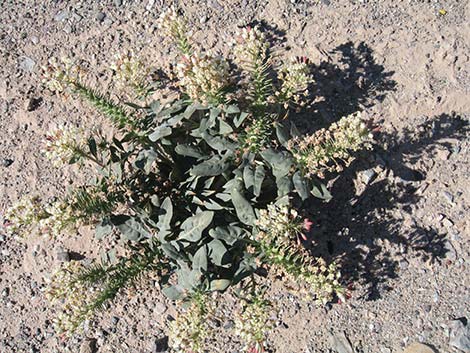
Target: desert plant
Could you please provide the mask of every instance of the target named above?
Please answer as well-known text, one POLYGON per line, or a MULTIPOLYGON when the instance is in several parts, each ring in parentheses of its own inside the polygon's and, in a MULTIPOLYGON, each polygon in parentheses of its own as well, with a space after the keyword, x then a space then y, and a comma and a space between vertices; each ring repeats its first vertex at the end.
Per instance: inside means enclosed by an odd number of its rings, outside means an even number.
MULTIPOLYGON (((296 127, 287 119, 301 107, 312 81, 307 59, 297 59, 286 65, 271 56, 269 43, 259 27, 244 28, 236 38, 233 61, 201 50, 192 40, 184 20, 173 8, 161 15, 160 27, 180 50, 180 61, 176 66, 178 97, 164 102, 148 99, 148 93, 153 85, 141 61, 132 55, 120 59, 112 68, 121 85, 127 83, 140 99, 134 103, 118 103, 86 84, 85 70, 71 62, 52 61, 45 69, 45 84, 58 94, 75 94, 90 102, 117 127, 117 133, 108 141, 98 133, 85 136, 86 130, 69 130, 61 126, 48 136, 45 152, 56 164, 69 163, 94 164, 97 171, 95 180, 53 203, 43 204, 39 197, 22 202, 5 215, 11 233, 31 232, 34 228, 56 236, 69 229, 84 224, 94 224, 97 238, 119 236, 128 249, 127 255, 113 262, 96 263, 89 267, 73 262, 54 275, 48 293, 51 298, 65 301, 64 313, 57 322, 61 331, 71 334, 103 304, 117 295, 122 288, 136 284, 139 278, 150 272, 158 275, 163 294, 174 300, 189 299, 194 307, 190 315, 171 325, 172 333, 191 330, 192 343, 183 338, 171 340, 179 351, 202 352, 205 327, 200 318, 210 314, 203 296, 212 291, 223 291, 234 286, 256 288, 259 267, 271 268, 306 284, 316 301, 324 303, 343 293, 337 265, 310 258, 302 246, 312 223, 292 206, 315 196, 325 199, 331 197, 318 177, 324 177, 325 171, 339 170, 368 139, 368 131, 358 115, 343 118, 340 122, 311 136, 301 137, 296 127)), ((262 347, 263 333, 246 333, 246 327, 240 327, 241 334, 257 347, 262 347)), ((244 312, 261 312, 266 306, 265 299, 254 298, 244 312)))

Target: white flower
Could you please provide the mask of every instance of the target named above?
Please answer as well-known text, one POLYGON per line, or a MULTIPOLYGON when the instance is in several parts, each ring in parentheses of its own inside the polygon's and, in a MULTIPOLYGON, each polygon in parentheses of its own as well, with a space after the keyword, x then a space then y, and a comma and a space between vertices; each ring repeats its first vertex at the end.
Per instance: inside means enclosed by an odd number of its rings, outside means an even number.
POLYGON ((52 160, 55 165, 58 166, 69 163, 73 157, 81 157, 87 142, 84 136, 84 130, 76 128, 66 128, 64 125, 51 130, 46 136, 46 145, 43 152, 46 157, 52 160))

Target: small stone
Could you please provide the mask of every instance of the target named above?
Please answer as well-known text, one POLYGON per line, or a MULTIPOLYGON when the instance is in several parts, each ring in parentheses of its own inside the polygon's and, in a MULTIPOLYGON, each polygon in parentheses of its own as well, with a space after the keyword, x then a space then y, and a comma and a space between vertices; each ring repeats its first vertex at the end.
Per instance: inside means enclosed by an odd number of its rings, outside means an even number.
POLYGON ((33 98, 29 98, 25 103, 25 110, 29 112, 36 110, 40 105, 42 101, 42 98, 37 98, 31 97, 33 98))
POLYGON ((56 256, 56 259, 61 262, 66 262, 70 261, 70 256, 68 252, 66 251, 59 251, 56 256))
POLYGON ((115 0, 113 1, 115 6, 121 6, 122 4, 122 0, 115 0))
POLYGON ((225 10, 224 9, 220 3, 216 0, 208 0, 208 5, 216 10, 221 11, 225 10))
POLYGON ((5 236, 1 234, 0 235, 0 242, 4 242, 5 240, 5 236))
POLYGON ((10 166, 14 163, 14 160, 9 158, 6 158, 2 160, 2 166, 6 168, 10 166))
POLYGON ((332 348, 338 353, 354 353, 354 349, 352 348, 351 344, 346 336, 344 332, 336 334, 330 334, 330 343, 332 348))
POLYGON ((146 10, 148 11, 152 10, 153 7, 155 3, 155 0, 149 0, 148 5, 147 3, 146 10))
POLYGON ((39 42, 39 38, 36 36, 31 36, 31 42, 35 45, 37 45, 39 42))
POLYGON ((114 315, 111 319, 111 322, 113 326, 117 325, 118 321, 119 323, 119 318, 115 316, 114 315))
POLYGON ((20 63, 19 66, 22 70, 30 72, 34 69, 34 67, 36 64, 34 60, 28 57, 23 57, 23 59, 20 63))
POLYGON ((369 169, 364 171, 361 173, 361 178, 363 182, 367 185, 371 182, 376 175, 376 173, 373 169, 369 169))
POLYGON ((10 255, 10 254, 9 250, 5 249, 4 248, 1 252, 2 255, 6 257, 10 255))
POLYGON ((450 228, 452 227, 454 223, 449 219, 446 217, 444 217, 442 221, 442 223, 446 228, 450 228))
POLYGON ((457 258, 457 254, 455 249, 451 242, 448 240, 447 239, 443 245, 443 247, 445 251, 445 259, 451 261, 455 261, 457 258))
POLYGON ((80 353, 92 353, 96 352, 96 340, 92 339, 85 339, 82 343, 80 347, 80 353))
POLYGON ((442 194, 446 200, 450 203, 453 203, 454 198, 452 194, 451 193, 447 191, 443 191, 442 194))
POLYGON ((223 327, 225 330, 229 330, 233 328, 235 325, 234 321, 232 320, 230 320, 226 322, 223 327))
POLYGON ((58 12, 55 16, 54 19, 59 22, 63 21, 68 18, 69 14, 68 11, 64 11, 66 10, 58 12))
POLYGON ((327 6, 329 6, 331 4, 330 0, 321 0, 321 3, 327 6))
POLYGON ((448 160, 451 154, 448 150, 439 149, 436 153, 437 157, 442 160, 448 160))
POLYGON ((96 19, 100 22, 101 22, 105 19, 106 15, 104 12, 100 12, 96 15, 96 19))
POLYGON ((406 270, 409 266, 409 262, 405 260, 401 260, 399 263, 399 266, 401 270, 406 270))
POLYGON ((202 24, 206 23, 207 21, 208 20, 206 15, 204 15, 200 17, 199 22, 202 24))
POLYGON ((449 325, 450 330, 449 343, 451 346, 456 348, 463 352, 467 353, 470 352, 470 326, 465 324, 460 320, 453 320, 449 325))
POLYGON ((151 352, 153 353, 157 353, 166 352, 168 349, 168 337, 164 337, 156 339, 155 340, 152 345, 151 352))
POLYGON ((163 313, 167 311, 167 308, 165 304, 161 303, 156 303, 154 308, 154 312, 158 315, 162 315, 163 313))
POLYGON ((2 297, 4 297, 4 298, 8 296, 10 292, 9 288, 4 288, 1 293, 2 297))
POLYGON ((408 346, 403 352, 404 353, 436 353, 435 350, 428 346, 424 344, 415 342, 408 346))

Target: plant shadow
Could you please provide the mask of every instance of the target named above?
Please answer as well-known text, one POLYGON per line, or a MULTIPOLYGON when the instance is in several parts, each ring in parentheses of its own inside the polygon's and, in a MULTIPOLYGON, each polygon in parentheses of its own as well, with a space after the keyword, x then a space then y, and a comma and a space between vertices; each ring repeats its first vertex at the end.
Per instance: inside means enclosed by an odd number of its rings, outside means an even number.
POLYGON ((442 114, 431 119, 411 130, 403 131, 403 138, 397 139, 390 134, 382 133, 378 143, 369 157, 359 158, 336 179, 330 191, 334 197, 328 204, 315 201, 311 204, 312 218, 317 221, 317 229, 314 236, 315 244, 311 251, 316 256, 320 255, 341 265, 343 277, 347 283, 362 282, 367 289, 365 297, 368 301, 380 298, 383 292, 393 289, 388 284, 389 280, 398 276, 399 272, 408 265, 403 255, 413 251, 420 255, 422 262, 432 261, 441 261, 446 258, 448 247, 446 235, 430 227, 418 225, 411 216, 413 207, 422 197, 421 192, 426 185, 426 171, 418 170, 414 164, 425 154, 440 146, 451 147, 441 139, 448 138, 461 139, 469 135, 468 121, 455 114, 442 114), (357 196, 354 182, 361 173, 372 168, 381 170, 357 196), (386 140, 392 147, 385 151, 381 146, 386 140))

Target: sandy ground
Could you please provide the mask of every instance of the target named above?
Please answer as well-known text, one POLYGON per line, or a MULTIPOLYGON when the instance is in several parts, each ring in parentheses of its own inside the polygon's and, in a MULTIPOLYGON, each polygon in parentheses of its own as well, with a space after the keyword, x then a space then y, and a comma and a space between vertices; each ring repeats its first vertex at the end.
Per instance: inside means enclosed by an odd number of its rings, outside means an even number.
MULTIPOLYGON (((354 352, 338 343, 344 333, 355 352, 397 353, 412 342, 424 342, 442 353, 459 351, 450 344, 455 319, 470 320, 470 192, 468 121, 470 117, 470 25, 470 2, 458 0, 323 0, 319 1, 287 0, 219 0, 189 1, 178 5, 190 19, 196 36, 210 47, 226 51, 225 40, 240 26, 252 23, 263 23, 284 38, 285 56, 307 55, 315 65, 316 93, 319 97, 309 116, 313 123, 328 124, 345 114, 361 110, 381 127, 380 143, 373 151, 365 154, 332 184, 334 200, 328 204, 312 205, 312 216, 316 221, 317 253, 342 263, 345 280, 353 289, 349 302, 317 308, 286 293, 275 283, 270 293, 282 309, 277 328, 268 336, 273 353, 354 352)), ((0 1, 0 209, 4 210, 22 196, 37 193, 47 198, 64 192, 68 186, 80 183, 84 179, 77 170, 55 170, 40 152, 42 138, 51 125, 64 122, 82 126, 98 125, 104 120, 82 102, 55 97, 40 87, 40 67, 52 56, 73 56, 84 59, 95 75, 91 80, 107 88, 110 74, 105 72, 114 55, 132 48, 153 65, 165 66, 175 55, 164 43, 156 27, 157 16, 170 2, 154 1, 0 1)), ((54 314, 41 294, 45 279, 59 263, 58 254, 66 250, 76 257, 94 258, 99 254, 99 245, 85 228, 81 233, 53 240, 30 237, 23 244, 0 233, 0 352, 160 352, 164 347, 165 321, 175 310, 151 283, 137 292, 126 293, 86 328, 84 335, 65 341, 54 335, 51 323, 54 314)), ((242 348, 230 332, 231 322, 221 322, 220 333, 207 352, 237 352, 242 348)), ((231 311, 234 300, 228 297, 224 310, 231 311)))

